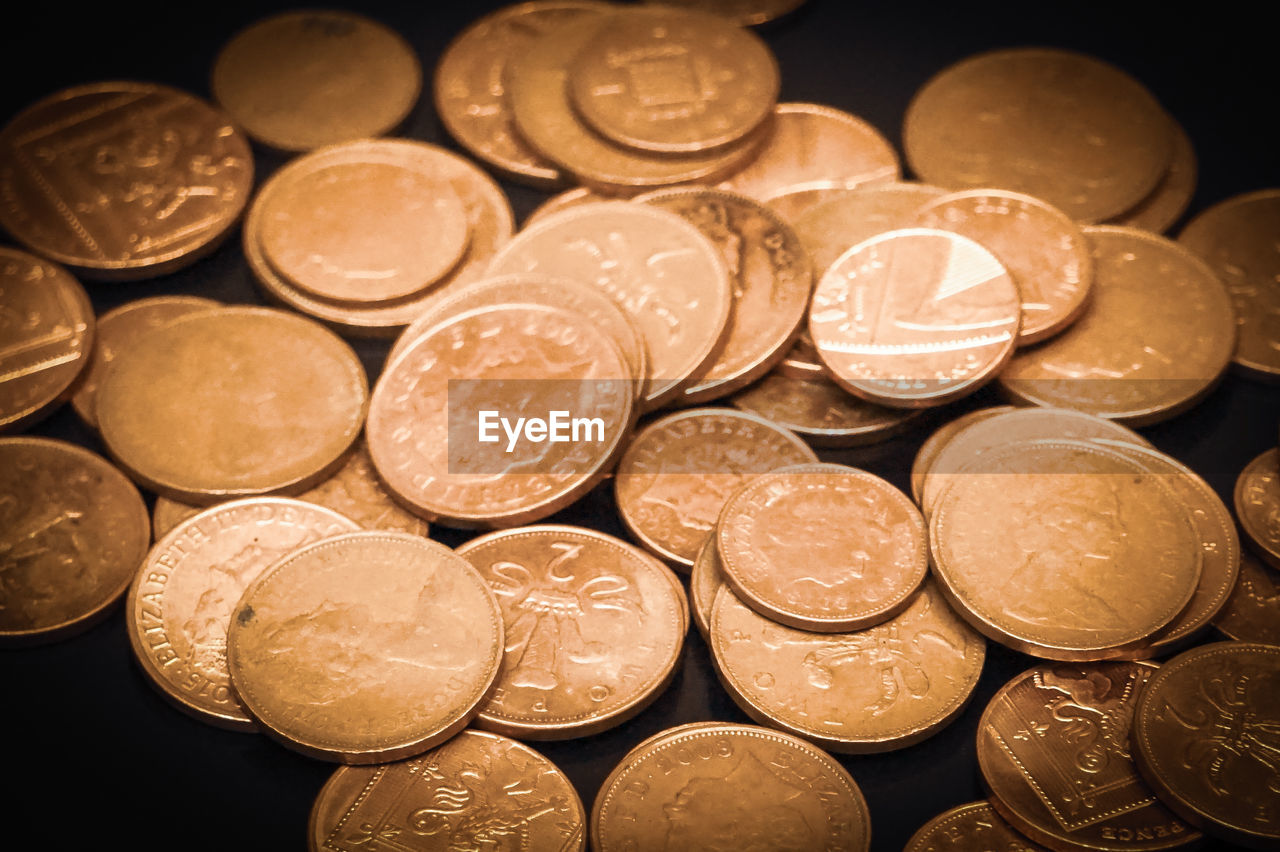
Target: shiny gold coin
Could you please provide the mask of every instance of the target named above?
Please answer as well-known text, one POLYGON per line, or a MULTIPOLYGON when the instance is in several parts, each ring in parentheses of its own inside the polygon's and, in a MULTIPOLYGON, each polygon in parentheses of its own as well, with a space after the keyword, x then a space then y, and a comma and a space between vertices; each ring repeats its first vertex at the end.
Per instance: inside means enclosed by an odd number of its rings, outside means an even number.
POLYGON ((334 511, 294 499, 259 497, 223 503, 184 521, 157 542, 138 569, 129 590, 126 611, 128 636, 140 666, 163 696, 197 718, 221 727, 251 731, 255 728, 231 688, 226 659, 227 633, 234 608, 245 589, 270 566, 300 547, 327 537, 358 530, 357 523, 334 511))
POLYGON ((781 625, 752 610, 725 585, 716 594, 710 625, 710 640, 718 675, 735 702, 750 716, 765 725, 779 727, 837 752, 872 753, 904 748, 930 737, 951 722, 966 706, 980 675, 985 655, 985 640, 953 613, 931 583, 926 585, 903 612, 878 625, 858 632, 812 633, 781 625))
POLYGON ((776 369, 761 380, 731 397, 729 401, 734 407, 773 422, 797 434, 814 447, 844 447, 861 446, 888 440, 909 428, 923 412, 919 410, 895 409, 866 402, 851 395, 826 378, 810 380, 793 378, 776 369))
POLYGON ((1280 449, 1270 449, 1251 461, 1238 476, 1234 491, 1234 503, 1236 514, 1246 534, 1246 539, 1261 557, 1274 568, 1280 568, 1280 449))
POLYGON ((1104 662, 1081 665, 1042 665, 1020 674, 999 690, 988 705, 978 725, 977 757, 993 808, 1023 834, 1048 848, 1065 852, 1085 849, 1112 852, 1145 852, 1194 846, 1202 836, 1170 812, 1144 783, 1133 763, 1130 731, 1139 696, 1156 669, 1148 663, 1104 662))
POLYGON ((690 571, 689 584, 689 594, 690 606, 695 624, 705 640, 710 641, 709 625, 716 593, 724 583, 714 535, 709 535, 699 549, 690 571))
POLYGON ((144 335, 116 358, 101 383, 97 409, 100 432, 111 455, 138 481, 159 494, 190 503, 206 504, 231 497, 285 490, 300 491, 327 477, 359 435, 368 399, 367 381, 360 360, 347 344, 315 322, 275 309, 242 306, 210 309, 175 320, 144 335))
POLYGON ((0 131, 0 226, 35 252, 67 266, 86 278, 126 280, 159 276, 182 268, 215 249, 244 211, 252 185, 253 161, 248 142, 224 114, 198 98, 165 86, 133 82, 104 82, 75 87, 55 93, 22 111, 0 131))
POLYGON ((947 195, 944 189, 923 184, 904 182, 883 182, 848 189, 810 208, 795 219, 795 227, 813 262, 816 276, 820 279, 834 262, 854 246, 889 231, 916 226, 919 211, 929 203, 947 195))
POLYGON ((1169 121, 1173 131, 1173 147, 1170 165, 1164 176, 1148 196, 1136 206, 1122 214, 1108 220, 1109 224, 1140 228, 1157 233, 1164 233, 1185 213, 1194 195, 1198 177, 1198 167, 1194 147, 1184 128, 1170 116, 1169 121))
POLYGON ((1230 362, 1236 339, 1233 308, 1226 288, 1205 263, 1174 242, 1138 229, 1100 226, 1083 229, 1093 251, 1095 279, 1091 301, 1078 321, 1054 339, 1016 353, 1000 376, 1000 388, 1020 402, 1077 409, 1135 427, 1162 421, 1194 405, 1212 390, 1230 362))
POLYGON ((444 741, 462 729, 475 714, 498 674, 503 652, 503 620, 493 593, 469 563, 441 544, 411 534, 369 531, 346 534, 316 542, 293 552, 251 584, 236 605, 228 636, 227 659, 234 688, 253 721, 288 747, 316 758, 358 764, 381 762, 412 756, 444 741))
POLYGON ((421 93, 421 68, 413 48, 395 32, 371 19, 346 11, 307 10, 282 13, 259 21, 236 34, 221 50, 213 66, 211 86, 215 98, 250 136, 268 146, 285 151, 306 151, 325 145, 392 132, 409 114, 421 93))
POLYGON ((1004 852, 1044 852, 1045 848, 1032 842, 1009 825, 991 806, 989 802, 984 800, 955 807, 935 817, 919 829, 907 842, 903 852, 988 852, 995 849, 1004 852))
POLYGON ((1233 640, 1280 645, 1280 578, 1247 551, 1241 554, 1239 577, 1229 599, 1213 624, 1224 635, 1233 640))
POLYGON ((96 325, 93 308, 83 287, 61 267, 21 251, 0 247, 0 366, 0 433, 17 431, 39 422, 67 398, 78 378, 82 377, 91 358, 96 325))
POLYGON ((44 437, 0 437, 0 646, 27 645, 59 640, 93 626, 123 594, 150 544, 145 505, 135 486, 106 460, 78 446, 44 437))
POLYGON ((1276 234, 1280 232, 1280 189, 1269 189, 1242 195, 1223 201, 1196 216, 1181 232, 1177 241, 1207 262, 1229 289, 1235 305, 1239 337, 1233 357, 1235 364, 1252 377, 1270 381, 1280 380, 1280 278, 1280 251, 1276 244, 1276 234))
POLYGON ((782 469, 753 478, 728 498, 719 516, 715 533, 723 578, 742 602, 766 618, 805 631, 841 634, 874 626, 905 610, 920 587, 928 570, 924 520, 904 493, 876 475, 842 465, 812 464, 782 469))
POLYGON ((1147 197, 1167 171, 1171 157, 1173 133, 1168 115, 1146 88, 1123 71, 1096 58, 1066 50, 1039 48, 1016 48, 991 51, 964 59, 938 73, 917 92, 907 110, 903 130, 904 149, 912 170, 925 181, 958 190, 979 187, 1006 189, 1042 198, 1076 220, 1095 221, 1123 214, 1147 197))
MULTIPOLYGON (((769 22, 785 16, 801 6, 806 0, 662 0, 661 5, 707 12, 727 19, 740 26, 755 26, 769 22)), ((647 3, 656 4, 659 0, 643 0, 647 3)))
POLYGON ((1067 660, 1103 659, 1139 645, 1181 613, 1195 593, 1201 574, 1201 549, 1186 506, 1163 482, 1164 475, 1152 472, 1117 449, 1078 440, 1021 441, 983 454, 945 491, 933 511, 928 529, 933 568, 950 603, 978 630, 998 642, 1038 657, 1067 660), (1008 525, 999 519, 1038 519, 1034 524, 1008 525))
POLYGON ((580 798, 565 774, 541 754, 520 743, 495 734, 467 729, 442 745, 418 757, 378 766, 338 768, 318 794, 311 815, 308 840, 310 852, 359 852, 391 844, 400 852, 443 852, 447 850, 501 848, 510 840, 517 848, 555 852, 584 852, 586 843, 585 814, 580 798))
POLYGON ((602 201, 615 200, 612 196, 604 195, 585 187, 575 187, 552 196, 537 206, 524 221, 523 226, 527 227, 557 212, 580 205, 602 201))
POLYGON ((1140 696, 1135 713, 1133 736, 1135 761, 1144 778, 1170 808, 1211 835, 1256 849, 1280 849, 1280 788, 1275 761, 1276 739, 1280 726, 1280 646, 1226 642, 1196 647, 1170 660, 1154 674, 1140 696))
POLYGON ((680 570, 691 565, 699 547, 710 533, 727 498, 751 477, 785 466, 818 461, 812 450, 794 434, 759 417, 731 409, 707 408, 683 411, 650 422, 632 438, 618 466, 614 481, 615 502, 626 526, 643 546, 680 570))
POLYGON ((848 772, 826 753, 795 736, 749 725, 696 723, 671 729, 634 748, 605 780, 591 810, 591 848, 600 852, 619 850, 793 849, 798 850, 823 849, 864 852, 870 848, 870 818, 862 793, 848 772))
POLYGON ((910 477, 910 483, 912 498, 918 505, 922 505, 924 483, 938 456, 954 437, 970 425, 1004 412, 1014 411, 1014 407, 1005 405, 978 409, 968 412, 942 424, 923 442, 913 461, 910 477))

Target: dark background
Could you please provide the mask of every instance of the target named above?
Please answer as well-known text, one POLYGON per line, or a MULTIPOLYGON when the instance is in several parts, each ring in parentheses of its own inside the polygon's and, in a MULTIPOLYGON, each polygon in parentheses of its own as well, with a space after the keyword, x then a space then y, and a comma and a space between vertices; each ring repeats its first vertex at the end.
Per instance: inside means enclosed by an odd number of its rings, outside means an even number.
MULTIPOLYGON (((80 637, 46 647, 0 651, 0 725, 5 793, 0 806, 0 849, 81 849, 120 843, 155 849, 302 849, 310 803, 333 767, 289 752, 265 737, 220 731, 181 714, 160 698, 134 664, 120 609, 80 637)), ((1241 192, 1280 185, 1275 114, 1278 73, 1274 35, 1236 7, 1219 3, 1198 6, 1194 16, 1178 17, 1171 6, 1021 4, 989 6, 811 0, 800 12, 761 31, 782 66, 782 99, 827 103, 863 116, 898 144, 902 115, 913 92, 939 69, 971 53, 995 47, 1040 44, 1079 49, 1116 63, 1146 83, 1189 132, 1200 158, 1200 182, 1191 212, 1241 192)), ((161 8, 111 4, 75 11, 54 2, 33 6, 0 20, 0 122, 57 88, 97 80, 127 78, 160 81, 208 97, 208 73, 218 49, 238 28, 283 6, 271 3, 223 4, 198 0, 161 8)), ((951 726, 921 745, 884 755, 841 757, 870 802, 874 849, 899 850, 913 831, 938 812, 982 796, 973 750, 977 720, 992 693, 1033 660, 990 643, 984 674, 968 710, 951 726)), ((1280 391, 1231 375, 1201 405, 1172 421, 1142 431, 1150 441, 1200 472, 1229 503, 1237 472, 1254 456, 1277 443, 1280 391)), ((691 629, 682 669, 670 689, 637 718, 610 732, 571 742, 535 745, 571 776, 588 810, 602 780, 629 748, 651 734, 681 722, 712 719, 747 721, 716 682, 704 641, 691 629)), ((427 2, 364 4, 357 9, 401 31, 417 51, 425 70, 424 94, 402 135, 454 147, 435 115, 429 94, 432 68, 449 39, 496 2, 438 5, 427 2)), ((160 293, 193 292, 232 302, 260 302, 236 235, 213 255, 185 271, 150 282, 87 284, 98 313, 126 301, 160 293)), ((911 433, 878 447, 822 455, 870 469, 905 488, 912 455, 933 427, 964 409, 1002 402, 992 389, 932 416, 911 433)), ((550 520, 596 527, 621 536, 609 486, 550 520)), ((102 453, 100 444, 66 405, 33 432, 75 440, 102 453)), ((547 194, 505 184, 519 220, 547 194)), ((385 344, 356 343, 373 380, 385 355, 385 344)), ((285 159, 257 152, 259 183, 285 159)), ((454 546, 469 536, 438 528, 433 535, 454 546)))

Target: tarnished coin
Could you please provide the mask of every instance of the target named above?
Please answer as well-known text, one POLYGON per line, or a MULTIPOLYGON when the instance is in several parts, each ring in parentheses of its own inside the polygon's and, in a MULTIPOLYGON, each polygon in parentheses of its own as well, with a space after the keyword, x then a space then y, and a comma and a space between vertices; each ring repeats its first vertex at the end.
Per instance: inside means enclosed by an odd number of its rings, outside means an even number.
POLYGON ((310 852, 361 852, 389 844, 401 852, 444 852, 448 850, 500 848, 509 840, 519 848, 552 852, 583 852, 586 843, 585 814, 581 800, 566 775, 542 755, 527 746, 496 734, 466 729, 443 745, 415 758, 373 767, 339 767, 320 791, 312 809, 308 839, 310 852))
POLYGON ((810 208, 794 220, 797 233, 808 251, 817 277, 821 278, 832 264, 854 246, 886 232, 916 225, 918 212, 928 203, 946 195, 945 190, 924 184, 904 182, 882 182, 846 190, 810 208))
MULTIPOLYGON (((806 0, 662 0, 661 5, 705 11, 728 19, 741 26, 755 26, 778 19, 800 7, 806 0)), ((657 0, 643 0, 647 3, 657 3, 657 0)))
POLYGON ((482 705, 477 725, 523 739, 565 739, 597 733, 622 723, 650 704, 672 682, 687 628, 687 604, 679 584, 671 584, 671 572, 657 560, 629 544, 602 533, 578 527, 559 525, 527 527, 492 533, 465 543, 458 550, 492 587, 503 613, 506 641, 504 665, 493 692, 482 705))
POLYGON ((1130 732, 1140 693, 1156 669, 1148 663, 1104 662, 1081 665, 1042 665, 1021 674, 1000 689, 988 705, 978 725, 977 758, 994 809, 1024 835, 1058 852, 1085 849, 1113 852, 1142 852, 1189 847, 1200 842, 1201 835, 1170 812, 1144 783, 1133 762, 1130 732))
POLYGON ((83 287, 61 267, 21 251, 0 247, 0 433, 23 429, 46 417, 65 399, 90 362, 96 326, 93 308, 83 287))
POLYGON ((1234 503, 1236 514, 1246 535, 1246 539, 1261 557, 1274 568, 1280 568, 1280 449, 1270 449, 1251 461, 1238 476, 1234 491, 1234 503))
POLYGON ((876 475, 842 465, 816 464, 787 468, 753 478, 728 498, 719 516, 715 534, 724 579, 742 601, 766 618, 802 630, 829 633, 845 633, 877 625, 905 609, 924 581, 928 568, 925 526, 919 511, 903 493, 876 475))
POLYGON ((1099 226, 1082 229, 1092 246, 1095 274, 1094 291, 1083 315, 1069 329, 1041 345, 1016 352, 998 380, 1003 390, 1024 403, 1077 409, 1139 427, 1157 422, 1191 407, 1211 391, 1229 364, 1236 339, 1234 313, 1228 291, 1207 265, 1177 243, 1139 229, 1099 226))
POLYGON ((308 10, 286 12, 258 21, 236 34, 221 50, 213 67, 211 84, 214 97, 251 137, 273 148, 288 151, 304 151, 339 142, 382 135, 395 129, 409 114, 421 93, 422 71, 414 49, 394 31, 369 18, 346 11, 308 10))
POLYGON ((854 753, 882 752, 907 747, 930 737, 951 722, 966 706, 980 675, 985 655, 985 640, 956 616, 931 583, 926 585, 905 610, 882 624, 857 632, 813 633, 782 626, 747 607, 726 585, 717 592, 710 622, 710 641, 718 674, 730 694, 745 712, 759 722, 795 733, 834 751, 854 753))
POLYGON ((927 203, 917 212, 915 225, 957 232, 974 240, 992 252, 1008 270, 1018 288, 1022 301, 1022 316, 1017 344, 1021 346, 1047 339, 1071 324, 1084 310, 1093 280, 1090 249, 1080 229, 1065 214, 1038 198, 1007 191, 980 189, 946 195, 927 203))
POLYGON ((818 284, 810 310, 809 330, 819 355, 838 384, 867 401, 904 408, 936 406, 970 394, 992 379, 1012 354, 1020 319, 1020 297, 1008 272, 990 252, 969 238, 943 231, 913 228, 891 231, 852 247, 831 265, 818 284))
POLYGON ((145 505, 135 486, 106 460, 78 446, 48 438, 4 437, 0 439, 0 645, 38 644, 64 638, 94 625, 123 594, 147 551, 150 539, 145 505))
POLYGON ((1181 232, 1177 241, 1207 262, 1229 289, 1235 305, 1239 337, 1233 357, 1236 364, 1249 375, 1269 381, 1280 381, 1280 253, 1275 236, 1280 232, 1280 189, 1269 189, 1237 196, 1221 202, 1196 216, 1181 232))
POLYGON ((155 277, 186 266, 214 249, 240 217, 252 187, 253 161, 248 142, 221 111, 190 95, 162 85, 133 82, 104 82, 75 87, 53 94, 22 111, 0 131, 0 226, 35 252, 70 267, 84 277, 121 280, 155 277))
POLYGON ((1148 196, 1136 206, 1122 214, 1107 220, 1109 224, 1140 228, 1160 234, 1169 229, 1186 211, 1194 195, 1198 177, 1198 167, 1194 147, 1184 128, 1170 116, 1169 121, 1173 131, 1173 147, 1170 165, 1164 176, 1148 196))
POLYGON ((245 589, 270 566, 296 549, 320 539, 357 530, 357 523, 330 509, 297 500, 259 496, 220 504, 184 521, 157 542, 139 568, 130 587, 126 610, 129 638, 141 667, 164 697, 195 717, 219 726, 239 730, 255 730, 231 689, 226 660, 227 633, 234 608, 245 589))
POLYGON ((292 749, 317 758, 357 764, 381 762, 411 756, 446 740, 467 725, 495 680, 503 655, 503 625, 498 605, 487 585, 470 564, 446 547, 421 536, 367 530, 333 537, 297 549, 250 585, 236 605, 228 636, 227 659, 233 685, 249 715, 267 732, 292 749))
POLYGON ((618 466, 613 485, 618 511, 630 532, 648 549, 678 568, 691 566, 699 547, 711 532, 726 499, 749 478, 781 467, 818 461, 812 450, 794 434, 761 418, 733 409, 705 408, 679 412, 651 422, 632 438, 618 466))
POLYGON ((814 447, 846 447, 866 445, 890 439, 907 429, 923 412, 919 410, 895 409, 867 402, 851 395, 826 378, 806 379, 793 378, 776 369, 760 381, 732 396, 729 401, 735 407, 771 421, 797 434, 814 447))
POLYGON ((749 725, 696 723, 668 730, 633 749, 605 780, 591 810, 591 848, 597 851, 667 849, 671 850, 746 849, 834 849, 863 852, 870 848, 870 818, 862 793, 848 772, 830 756, 805 741, 791 735, 749 725))
POLYGON ((369 393, 363 368, 354 351, 332 332, 303 317, 270 308, 239 306, 210 309, 179 318, 138 338, 134 346, 118 355, 101 383, 97 409, 100 432, 110 453, 135 479, 159 494, 190 503, 207 504, 231 497, 286 490, 296 493, 327 477, 359 435, 369 393))
POLYGON ((956 435, 972 424, 1004 412, 1014 411, 1014 407, 1005 405, 978 409, 968 412, 942 424, 923 442, 913 461, 910 478, 911 494, 917 505, 922 505, 924 482, 938 456, 956 435))
POLYGON ((1004 852, 1044 852, 1045 848, 1023 836, 1011 826, 993 809, 988 801, 983 800, 959 806, 940 814, 921 827, 907 842, 903 852, 988 852, 995 849, 1004 852))
POLYGON ((704 639, 710 641, 709 625, 716 594, 724 582, 714 535, 708 535, 699 550, 690 569, 689 586, 689 602, 694 621, 704 639))
POLYGON ((1239 578, 1228 601, 1214 622, 1215 627, 1228 638, 1246 642, 1258 642, 1280 646, 1280 578, 1247 551, 1241 554, 1239 578))
POLYGON ((1275 761, 1280 720, 1280 646, 1226 642, 1194 648, 1168 661, 1153 675, 1138 700, 1134 721, 1134 759, 1144 778, 1170 808, 1211 835, 1257 849, 1280 849, 1280 786, 1275 761))
POLYGON ((1006 189, 1042 198, 1076 220, 1095 221, 1123 214, 1147 197, 1169 168, 1173 134, 1168 115, 1146 88, 1123 71, 1096 58, 1066 50, 1042 48, 1015 48, 990 51, 964 59, 938 73, 918 91, 907 109, 903 130, 904 150, 912 168, 923 180, 958 190, 981 187, 1006 189))

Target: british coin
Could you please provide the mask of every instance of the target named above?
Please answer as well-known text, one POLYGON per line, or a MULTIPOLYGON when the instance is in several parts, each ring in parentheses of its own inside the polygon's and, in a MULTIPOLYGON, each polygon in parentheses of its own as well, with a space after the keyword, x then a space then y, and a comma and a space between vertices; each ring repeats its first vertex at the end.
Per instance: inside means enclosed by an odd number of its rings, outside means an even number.
POLYGON ((1042 198, 1075 220, 1096 221, 1123 214, 1147 197, 1169 168, 1173 134, 1168 115, 1146 88, 1123 71, 1096 58, 1066 50, 1042 48, 999 49, 969 57, 939 72, 916 93, 907 110, 903 128, 904 149, 912 170, 925 181, 958 190, 981 187, 1006 189, 1042 198))
POLYGON ((575 187, 552 196, 537 206, 524 221, 524 227, 528 227, 550 215, 579 205, 603 201, 614 200, 612 196, 604 195, 586 187, 575 187))
POLYGON ((926 584, 905 610, 876 626, 855 632, 811 633, 775 623, 747 606, 725 585, 717 592, 710 622, 711 643, 718 676, 737 704, 756 721, 794 733, 836 752, 871 753, 905 748, 934 735, 963 711, 978 681, 985 656, 985 640, 954 614, 932 584, 926 584))
POLYGON ((915 226, 948 230, 967 236, 990 250, 1011 274, 1022 298, 1022 317, 1017 344, 1021 346, 1045 340, 1070 325, 1084 311, 1093 280, 1091 251, 1080 229, 1065 214, 1040 199, 1008 191, 979 189, 950 194, 924 204, 916 214, 915 226))
POLYGON ((1013 406, 1004 405, 973 410, 947 421, 937 428, 922 444, 913 460, 910 477, 910 485, 912 497, 918 505, 922 505, 924 483, 938 456, 955 436, 971 425, 1002 413, 1015 410, 1013 406))
POLYGON ((1241 472, 1236 481, 1234 492, 1234 503, 1236 514, 1246 535, 1246 539, 1254 548, 1257 554, 1274 568, 1280 568, 1280 449, 1273 448, 1254 458, 1241 472))
POLYGON ((223 503, 185 520, 157 542, 135 573, 126 604, 127 632, 139 665, 163 696, 198 719, 221 727, 251 731, 256 729, 231 689, 226 660, 227 631, 236 603, 249 584, 277 561, 310 542, 359 529, 354 521, 321 506, 285 498, 257 497, 223 503))
POLYGON ((1045 852, 1045 848, 1023 836, 1011 826, 993 809, 988 801, 983 800, 958 806, 936 816, 919 829, 907 842, 903 852, 985 852, 998 849, 1004 852, 1045 852))
POLYGON ((1169 121, 1173 131, 1173 148, 1169 168, 1155 188, 1143 201, 1133 208, 1107 221, 1111 224, 1140 228, 1157 233, 1164 233, 1185 213, 1195 192, 1198 176, 1198 166, 1195 151, 1189 136, 1179 122, 1170 117, 1169 121))
POLYGON ((821 278, 833 263, 854 246, 889 231, 916 226, 918 213, 925 205, 947 194, 944 189, 923 184, 904 182, 880 182, 846 190, 810 208, 794 220, 795 228, 814 265, 815 275, 821 278))
POLYGON ((0 445, 0 646, 40 644, 61 639, 88 628, 101 619, 123 594, 146 553, 150 538, 145 505, 139 492, 127 478, 100 456, 67 442, 38 437, 2 437, 0 445))
POLYGON ((801 329, 794 343, 778 366, 778 371, 789 378, 831 382, 829 374, 821 362, 806 323, 801 329))
POLYGON ((523 739, 556 740, 590 735, 617 726, 645 708, 670 684, 679 661, 687 625, 685 594, 664 565, 639 549, 603 533, 579 527, 552 524, 496 532, 468 541, 458 549, 492 588, 502 610, 506 640, 503 669, 476 722, 480 727, 523 739))
POLYGON ((1143 230, 1097 225, 1083 229, 1093 251, 1095 282, 1090 302, 1081 318, 1063 333, 1041 345, 1016 352, 999 379, 1002 390, 1023 403, 1078 409, 1134 427, 1162 421, 1194 405, 1212 390, 1230 362, 1236 339, 1234 313, 1228 291, 1207 265, 1178 244, 1143 230))
POLYGON ((403 533, 364 531, 331 537, 297 549, 252 583, 236 605, 227 640, 227 660, 234 689, 251 718, 266 732, 290 748, 316 758, 358 764, 382 762, 412 756, 446 740, 466 726, 497 677, 503 654, 503 625, 496 599, 473 567, 447 547, 422 537, 403 533))
POLYGON ((496 734, 466 729, 444 744, 420 756, 398 762, 366 767, 339 766, 318 794, 312 810, 308 838, 310 852, 358 852, 390 843, 400 852, 430 852, 449 849, 499 847, 509 840, 521 848, 554 852, 584 852, 586 845, 585 810, 568 777, 544 756, 527 746, 496 734))
POLYGON ((993 378, 1012 354, 1020 322, 1020 296, 1006 269, 989 251, 966 237, 943 231, 913 228, 891 231, 854 246, 831 265, 818 284, 810 310, 809 329, 819 355, 837 383, 863 399, 885 405, 909 408, 941 405, 972 393, 993 378))
POLYGON ((74 384, 83 376, 91 357, 96 325, 93 308, 83 287, 63 268, 22 251, 0 247, 0 347, 0 433, 17 431, 39 422, 75 391, 74 384))
POLYGON ((1274 235, 1280 231, 1280 189, 1267 189, 1227 199, 1200 213, 1179 233, 1178 242, 1204 260, 1228 287, 1235 305, 1239 337, 1233 357, 1234 363, 1249 376, 1269 381, 1280 381, 1280 257, 1274 235))
POLYGON ((812 450, 799 437, 762 418, 732 409, 704 408, 682 411, 650 422, 632 438, 619 464, 613 483, 617 509, 629 531, 643 546, 680 570, 688 569, 729 496, 749 478, 785 466, 818 461, 812 450))
POLYGON ((825 633, 846 633, 880 624, 908 607, 929 570, 924 521, 914 504, 890 483, 872 474, 843 465, 813 464, 786 468, 753 478, 727 499, 717 521, 715 533, 723 578, 742 602, 766 618, 800 630, 825 633))
POLYGON ((253 161, 248 142, 223 113, 198 98, 162 85, 133 82, 105 82, 74 87, 53 94, 22 111, 0 131, 0 226, 35 252, 69 267, 86 278, 128 280, 165 275, 189 264, 215 249, 243 213, 252 184, 253 161))
POLYGON ((1172 810, 1213 836, 1258 849, 1280 849, 1280 790, 1274 756, 1280 723, 1280 646, 1225 641, 1194 648, 1168 661, 1153 675, 1138 700, 1134 721, 1134 759, 1144 778, 1172 810))
POLYGON ((796 379, 776 369, 757 383, 733 395, 729 401, 734 407, 773 422, 795 433, 814 447, 854 447, 886 441, 910 428, 923 412, 919 410, 897 409, 878 405, 853 397, 827 378, 796 379))
POLYGON ((200 504, 271 491, 302 491, 331 474, 361 432, 368 396, 366 375, 354 351, 337 336, 311 320, 275 309, 239 306, 211 309, 179 318, 140 337, 134 346, 117 357, 101 382, 97 410, 100 432, 109 452, 130 475, 156 493, 181 501, 200 504))
POLYGON ((1247 551, 1241 554, 1239 577, 1235 589, 1214 622, 1214 626, 1226 637, 1239 641, 1280 645, 1280 578, 1247 551))
POLYGON ((710 642, 709 625, 716 593, 724 583, 714 535, 708 535, 700 547, 690 570, 689 585, 689 598, 694 621, 704 639, 710 642))
POLYGON ((98 318, 94 343, 83 375, 71 397, 72 406, 82 421, 91 428, 97 428, 96 407, 98 387, 107 368, 120 351, 126 350, 148 331, 179 317, 220 306, 220 302, 202 297, 182 295, 168 295, 144 298, 125 303, 98 318))
POLYGON ((346 11, 307 10, 286 12, 260 20, 237 33, 220 51, 212 69, 211 86, 215 98, 251 137, 273 148, 285 151, 306 151, 326 145, 386 134, 401 124, 417 102, 422 87, 422 70, 413 48, 396 32, 369 18, 346 11))
POLYGON ((782 187, 776 190, 763 199, 764 203, 787 222, 792 223, 814 206, 842 195, 863 185, 855 181, 842 181, 826 180, 799 184, 795 187, 782 187))
POLYGON ((1087 849, 1103 852, 1146 852, 1195 846, 1202 836, 1163 805, 1139 775, 1132 758, 1131 728, 1139 696, 1156 669, 1148 663, 1103 662, 1080 665, 1040 665, 1016 677, 995 693, 978 724, 977 757, 993 808, 1022 834, 1057 852, 1087 849))
MULTIPOLYGON (((806 0, 664 0, 660 5, 704 11, 723 17, 741 26, 757 26, 780 18, 799 8, 806 0)), ((656 3, 658 0, 643 0, 647 3, 656 3)))
POLYGON ((591 848, 600 852, 637 849, 835 849, 864 852, 870 848, 870 816, 859 787, 843 767, 820 749, 792 735, 748 725, 696 723, 667 730, 633 749, 605 780, 592 808, 590 823, 591 848))

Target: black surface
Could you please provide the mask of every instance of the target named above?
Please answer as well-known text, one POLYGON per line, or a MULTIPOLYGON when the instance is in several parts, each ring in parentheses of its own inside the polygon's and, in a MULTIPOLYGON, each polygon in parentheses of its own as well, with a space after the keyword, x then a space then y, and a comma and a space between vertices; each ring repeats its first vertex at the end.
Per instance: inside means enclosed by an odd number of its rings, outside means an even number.
MULTIPOLYGON (((308 808, 333 767, 291 753, 263 737, 219 731, 183 715, 160 698, 135 667, 120 610, 80 637, 42 648, 0 651, 0 721, 7 792, 0 801, 0 849, 84 849, 116 844, 154 849, 303 849, 308 808)), ((1117 63, 1144 81, 1188 130, 1200 156, 1201 180, 1192 211, 1243 191, 1280 185, 1273 115, 1278 81, 1273 35, 1232 6, 1200 6, 1193 17, 1176 17, 1172 6, 1018 4, 994 7, 812 0, 797 15, 762 32, 782 65, 782 100, 811 100, 846 109, 871 121, 896 143, 908 98, 930 75, 967 54, 993 47, 1038 44, 1080 49, 1117 63)), ((197 3, 173 3, 161 9, 106 4, 86 9, 43 3, 0 20, 0 121, 55 89, 92 80, 128 78, 165 82, 208 97, 207 74, 218 47, 238 28, 277 6, 197 3)), ((983 676, 970 706, 958 721, 925 743, 886 755, 840 758, 864 790, 872 811, 874 849, 898 850, 917 827, 946 808, 981 797, 973 749, 977 718, 994 690, 1033 661, 991 643, 983 676)), ((1280 391, 1231 376, 1206 401, 1178 419, 1143 431, 1151 441, 1198 471, 1228 500, 1239 469, 1277 441, 1280 391)), ((582 740, 537 746, 569 774, 589 808, 601 781, 627 750, 644 737, 677 723, 709 719, 747 721, 715 681, 704 642, 691 630, 682 670, 672 686, 651 708, 618 729, 582 740)), ((159 293, 198 293, 233 302, 260 302, 235 236, 217 253, 184 272, 145 283, 87 285, 99 313, 125 301, 159 293)), ((418 51, 428 75, 443 47, 468 21, 499 4, 440 5, 365 4, 360 9, 401 31, 418 51)), ((965 408, 1002 401, 986 391, 887 445, 823 457, 864 466, 905 488, 910 461, 931 426, 965 408)), ((552 519, 623 534, 607 487, 552 519)), ((34 431, 103 450, 67 406, 34 431)), ((403 134, 452 147, 425 96, 403 134)), ((520 219, 546 194, 505 184, 520 219)), ((385 354, 384 344, 356 344, 373 378, 385 354)), ((284 160, 258 154, 259 182, 284 160)), ((468 536, 440 529, 438 538, 454 546, 468 536)))

